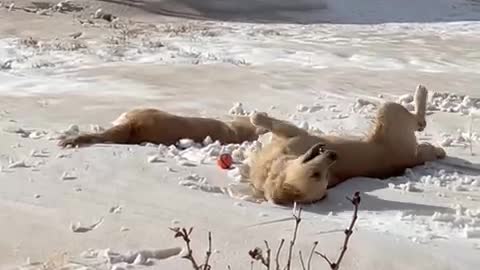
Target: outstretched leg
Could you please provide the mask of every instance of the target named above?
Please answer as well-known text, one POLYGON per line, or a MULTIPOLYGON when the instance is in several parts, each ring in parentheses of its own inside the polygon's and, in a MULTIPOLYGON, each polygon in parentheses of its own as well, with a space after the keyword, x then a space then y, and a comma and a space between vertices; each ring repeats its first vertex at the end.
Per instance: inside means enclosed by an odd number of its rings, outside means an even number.
POLYGON ((411 146, 412 151, 415 149, 416 143, 415 131, 423 131, 426 126, 426 121, 425 117, 426 113, 426 107, 428 92, 424 86, 420 85, 416 88, 414 100, 416 105, 414 113, 409 112, 405 107, 398 103, 388 102, 381 106, 378 111, 374 127, 372 128, 368 137, 370 141, 382 143, 395 143, 401 147, 407 145, 411 146))
MULTIPOLYGON (((444 149, 440 147, 436 147, 431 144, 427 143, 422 143, 417 145, 417 150, 416 157, 417 165, 421 165, 427 162, 445 158, 446 157, 446 153, 444 149)), ((422 131, 426 126, 426 109, 428 93, 426 87, 422 85, 418 85, 416 89, 415 98, 415 105, 416 103, 415 114, 419 127, 418 131, 422 131)))
POLYGON ((89 133, 63 139, 59 141, 58 145, 62 147, 87 145, 101 143, 113 143, 124 144, 128 143, 130 136, 131 132, 131 128, 130 124, 126 123, 124 124, 118 125, 106 130, 106 131, 99 133, 89 133))
POLYGON ((428 94, 426 87, 422 85, 418 85, 415 92, 415 115, 417 119, 418 127, 418 131, 422 131, 425 129, 426 125, 426 109, 428 94))
POLYGON ((251 123, 257 127, 260 127, 270 131, 274 134, 281 137, 288 138, 294 137, 302 135, 308 135, 307 131, 296 126, 286 121, 270 117, 266 113, 260 112, 260 113, 256 112, 251 117, 251 123))

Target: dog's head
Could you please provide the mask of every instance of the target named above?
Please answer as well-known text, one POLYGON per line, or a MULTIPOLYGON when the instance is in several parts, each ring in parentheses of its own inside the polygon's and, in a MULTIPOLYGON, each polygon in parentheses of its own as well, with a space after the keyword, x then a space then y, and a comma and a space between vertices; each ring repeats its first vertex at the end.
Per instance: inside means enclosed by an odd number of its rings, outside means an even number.
POLYGON ((303 203, 310 203, 321 200, 326 196, 329 177, 330 166, 337 160, 337 156, 336 152, 330 150, 326 150, 324 144, 316 144, 309 149, 306 153, 295 159, 290 160, 286 162, 282 173, 277 175, 282 179, 277 179, 275 187, 265 194, 267 198, 275 203, 282 204, 286 204, 294 202, 303 203))

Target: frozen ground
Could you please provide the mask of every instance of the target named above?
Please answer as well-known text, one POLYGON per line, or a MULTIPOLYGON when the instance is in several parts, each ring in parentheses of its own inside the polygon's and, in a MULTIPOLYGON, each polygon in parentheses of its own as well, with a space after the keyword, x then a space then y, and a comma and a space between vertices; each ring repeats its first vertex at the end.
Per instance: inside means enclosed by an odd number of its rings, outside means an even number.
MULTIPOLYGON (((367 129, 375 105, 365 105, 367 99, 374 104, 412 93, 419 82, 438 93, 431 102, 427 130, 418 135, 421 140, 444 144, 450 157, 446 161, 412 169, 403 177, 382 181, 371 179, 354 179, 331 190, 326 200, 306 207, 298 246, 307 252, 313 240, 320 240, 320 249, 334 257, 343 238, 342 229, 350 221, 351 207, 343 198, 357 190, 363 195, 359 221, 342 269, 478 269, 480 249, 480 117, 470 112, 480 109, 480 30, 478 1, 455 0, 391 1, 327 1, 310 11, 305 11, 313 1, 303 1, 295 7, 276 1, 258 1, 255 9, 239 2, 212 1, 175 1, 135 2, 137 8, 97 1, 73 1, 84 10, 35 14, 20 8, 32 6, 29 1, 17 1, 9 12, 10 2, 5 2, 0 10, 0 165, 0 267, 8 269, 42 269, 33 262, 46 262, 55 254, 67 251, 71 269, 80 269, 89 263, 95 269, 109 269, 102 256, 86 256, 86 251, 110 250, 119 252, 183 247, 168 230, 169 226, 195 226, 194 244, 198 255, 206 246, 207 231, 213 231, 214 269, 249 269, 248 250, 268 240, 276 245, 280 238, 290 236, 293 224, 283 219, 290 217, 291 210, 266 203, 258 204, 230 196, 226 189, 243 190, 234 173, 219 170, 208 156, 222 149, 214 144, 203 149, 191 148, 177 154, 157 146, 102 145, 79 149, 59 149, 50 137, 74 124, 85 130, 107 127, 121 112, 137 106, 151 106, 179 113, 229 118, 228 111, 236 102, 242 102, 245 111, 260 110, 322 132, 360 134, 367 129), (89 18, 99 7, 121 18, 115 23, 89 18), (103 221, 84 233, 72 232, 71 224, 79 222, 84 228, 103 221), (172 14, 207 19, 198 21, 158 15, 172 14), (299 22, 329 24, 293 24, 299 22), (159 162, 151 162, 156 155, 159 162)), ((132 266, 137 269, 188 269, 188 262, 175 257, 156 261, 150 266, 132 266)), ((318 269, 327 269, 321 260, 315 260, 318 269)), ((229 146, 222 150, 231 151, 240 146, 229 146)))

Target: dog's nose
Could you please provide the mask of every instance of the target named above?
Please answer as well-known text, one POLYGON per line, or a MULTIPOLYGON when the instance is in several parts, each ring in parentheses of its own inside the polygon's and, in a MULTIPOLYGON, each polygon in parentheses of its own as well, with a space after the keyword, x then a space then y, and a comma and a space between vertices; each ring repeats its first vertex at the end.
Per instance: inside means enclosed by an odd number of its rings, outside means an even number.
POLYGON ((336 152, 329 151, 328 154, 328 158, 332 160, 337 160, 338 157, 336 152))

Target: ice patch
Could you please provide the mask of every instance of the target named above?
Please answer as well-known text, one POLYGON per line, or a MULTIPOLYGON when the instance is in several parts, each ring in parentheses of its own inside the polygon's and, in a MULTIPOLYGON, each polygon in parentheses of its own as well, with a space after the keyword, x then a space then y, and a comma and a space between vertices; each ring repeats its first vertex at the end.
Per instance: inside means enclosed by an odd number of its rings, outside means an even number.
POLYGON ((98 221, 91 225, 86 226, 82 225, 81 224, 80 222, 74 223, 73 222, 70 226, 71 231, 77 233, 85 233, 95 229, 103 223, 103 218, 100 218, 98 221))
POLYGON ((78 178, 71 172, 68 172, 66 171, 62 173, 61 180, 66 181, 74 180, 78 178))
POLYGON ((153 155, 149 156, 148 155, 147 162, 150 163, 161 163, 165 162, 162 155, 158 154, 153 155))
POLYGON ((224 189, 213 185, 209 184, 206 177, 202 177, 196 174, 193 174, 188 176, 183 180, 179 181, 179 185, 180 185, 196 190, 200 190, 211 193, 224 193, 224 189))
POLYGON ((9 163, 8 168, 27 168, 29 167, 24 160, 19 160, 21 161, 10 162, 10 165, 9 163))
POLYGON ((123 253, 113 251, 109 249, 90 249, 81 253, 80 257, 87 259, 93 259, 106 260, 112 267, 112 269, 116 268, 129 269, 136 265, 141 265, 148 266, 152 264, 152 260, 163 260, 181 254, 182 249, 178 247, 173 248, 161 249, 147 249, 134 251, 130 251, 123 253))

